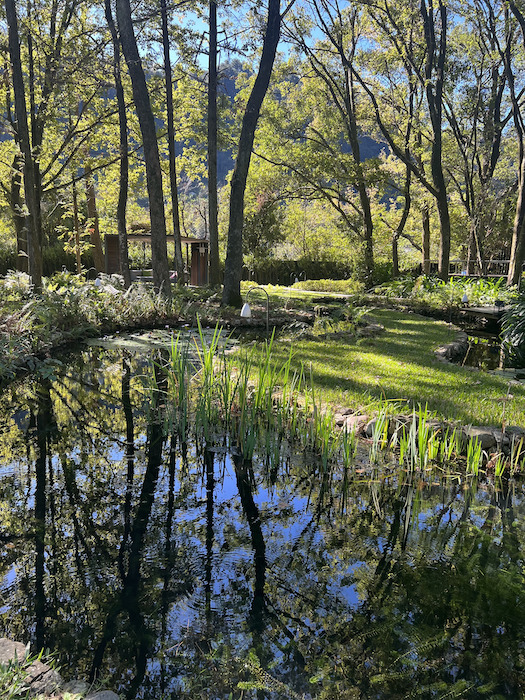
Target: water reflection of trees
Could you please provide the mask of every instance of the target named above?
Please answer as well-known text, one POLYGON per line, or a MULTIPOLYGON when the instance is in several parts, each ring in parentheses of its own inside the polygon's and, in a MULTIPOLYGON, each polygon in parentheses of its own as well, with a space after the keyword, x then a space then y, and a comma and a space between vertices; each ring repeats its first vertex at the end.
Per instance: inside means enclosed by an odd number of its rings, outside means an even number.
POLYGON ((127 697, 211 698, 227 698, 240 682, 259 684, 259 690, 245 690, 245 697, 277 698, 308 692, 319 698, 384 697, 439 697, 447 695, 520 697, 524 691, 523 495, 520 485, 511 483, 466 489, 458 480, 442 483, 381 475, 327 474, 321 479, 307 459, 291 459, 272 474, 234 454, 231 461, 221 451, 184 449, 167 431, 162 400, 162 375, 155 376, 156 391, 145 393, 128 360, 115 357, 108 372, 98 356, 93 367, 85 355, 63 372, 57 381, 20 382, 1 399, 5 413, 15 404, 17 420, 7 421, 0 442, 5 477, 1 481, 0 536, 7 545, 0 559, 8 608, 1 612, 2 634, 61 649, 61 662, 91 676, 108 674, 127 697), (86 412, 88 424, 75 421, 86 412), (102 395, 91 391, 102 382, 102 395), (16 586, 9 583, 16 570, 16 586))

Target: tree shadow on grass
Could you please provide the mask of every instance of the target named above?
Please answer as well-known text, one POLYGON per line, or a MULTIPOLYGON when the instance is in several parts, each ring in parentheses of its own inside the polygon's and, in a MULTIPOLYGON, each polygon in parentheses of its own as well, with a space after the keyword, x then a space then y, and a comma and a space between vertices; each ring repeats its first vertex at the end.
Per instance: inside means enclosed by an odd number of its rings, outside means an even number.
POLYGON ((377 316, 386 328, 385 334, 377 337, 347 344, 334 340, 309 340, 294 344, 295 363, 303 362, 306 367, 311 366, 316 386, 323 390, 367 396, 373 399, 407 400, 413 403, 428 404, 429 409, 464 423, 484 423, 499 425, 505 419, 507 423, 525 423, 525 388, 522 384, 509 387, 508 379, 439 361, 433 355, 436 348, 452 340, 455 334, 442 323, 413 315, 408 317, 398 314, 381 312, 377 316))

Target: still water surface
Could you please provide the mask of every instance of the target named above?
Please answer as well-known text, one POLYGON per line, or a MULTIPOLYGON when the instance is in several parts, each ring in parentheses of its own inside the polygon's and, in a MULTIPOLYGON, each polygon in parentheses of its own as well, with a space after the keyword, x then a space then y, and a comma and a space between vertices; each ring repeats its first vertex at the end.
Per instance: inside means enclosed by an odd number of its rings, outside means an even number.
POLYGON ((181 445, 163 419, 162 399, 146 357, 127 351, 90 346, 50 370, 12 385, 0 398, 0 635, 54 649, 65 676, 108 677, 111 688, 128 698, 407 698, 521 698, 525 692, 525 592, 524 569, 525 507, 521 482, 483 483, 435 476, 398 474, 391 464, 372 468, 360 451, 354 469, 321 475, 314 456, 282 447, 282 459, 270 463, 261 449, 249 465, 222 439, 209 450, 203 445, 181 445))

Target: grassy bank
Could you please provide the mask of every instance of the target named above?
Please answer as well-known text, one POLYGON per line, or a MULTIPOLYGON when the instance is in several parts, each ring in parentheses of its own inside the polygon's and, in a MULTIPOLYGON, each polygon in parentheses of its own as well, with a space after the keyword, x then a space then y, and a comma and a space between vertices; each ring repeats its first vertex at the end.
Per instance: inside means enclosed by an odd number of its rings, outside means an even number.
MULTIPOLYGON (((356 340, 321 338, 293 339, 293 362, 296 369, 302 363, 311 367, 318 391, 322 392, 324 400, 330 404, 351 407, 374 407, 383 399, 414 403, 427 404, 430 410, 445 418, 468 424, 501 426, 504 419, 507 424, 525 425, 525 385, 510 383, 508 378, 485 372, 438 361, 434 354, 436 349, 454 339, 456 331, 447 324, 414 314, 404 314, 389 310, 376 310, 368 314, 368 319, 384 325, 385 331, 376 337, 356 340)), ((282 360, 289 351, 289 342, 278 342, 273 351, 282 360)))
MULTIPOLYGON (((384 309, 369 311, 367 319, 384 325, 385 331, 376 337, 356 339, 352 333, 296 336, 291 340, 278 339, 274 346, 274 357, 283 363, 293 343, 293 369, 311 368, 320 402, 352 408, 373 409, 384 399, 406 403, 427 405, 430 410, 447 419, 467 424, 501 426, 504 421, 508 424, 525 425, 525 385, 510 382, 508 377, 440 362, 435 357, 435 349, 454 340, 456 331, 447 324, 414 314, 384 309)), ((5 382, 22 367, 31 368, 34 355, 42 357, 65 342, 125 328, 171 325, 194 324, 198 314, 211 325, 240 323, 238 310, 219 307, 220 295, 213 296, 209 290, 177 290, 171 308, 146 288, 134 288, 127 293, 104 284, 101 288, 68 273, 48 282, 41 298, 32 298, 25 278, 18 275, 6 279, 0 287, 0 373, 5 382)), ((293 288, 266 287, 270 297, 270 316, 289 314, 292 321, 294 311, 312 311, 320 303, 330 305, 330 295, 320 290, 314 294, 293 288)), ((337 318, 352 316, 356 298, 342 299, 340 294, 333 298, 337 318)), ((254 314, 264 320, 264 293, 254 293, 250 301, 261 306, 254 314)), ((251 284, 244 283, 244 293, 251 284)))

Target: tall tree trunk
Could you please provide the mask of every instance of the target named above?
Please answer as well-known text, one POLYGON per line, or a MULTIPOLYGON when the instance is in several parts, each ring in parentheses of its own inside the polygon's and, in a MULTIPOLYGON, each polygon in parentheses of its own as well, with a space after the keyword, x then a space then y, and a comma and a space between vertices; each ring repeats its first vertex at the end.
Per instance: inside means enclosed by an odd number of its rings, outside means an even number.
POLYGON ((208 78, 208 141, 207 145, 208 149, 207 155, 208 163, 208 202, 209 236, 210 255, 209 260, 209 283, 213 286, 218 286, 221 281, 220 276, 218 230, 217 161, 217 131, 218 127, 217 106, 217 5, 216 0, 210 0, 209 7, 209 55, 208 78))
POLYGON ((134 33, 129 0, 116 0, 117 18, 123 52, 131 78, 134 102, 142 137, 145 163, 150 215, 153 277, 154 288, 168 298, 171 296, 166 238, 166 226, 163 196, 162 175, 154 118, 145 76, 134 33))
POLYGON ((169 50, 168 19, 167 13, 166 0, 160 0, 161 10, 162 34, 166 97, 167 121, 167 129, 169 160, 170 187, 172 206, 172 215, 175 249, 175 255, 174 264, 179 284, 184 282, 184 268, 182 254, 180 225, 178 195, 176 167, 175 132, 174 124, 173 105, 172 71, 169 50))
POLYGON ((95 187, 90 164, 89 163, 84 166, 87 209, 87 213, 89 221, 88 225, 89 227, 90 241, 93 247, 93 252, 94 264, 97 272, 104 272, 105 268, 105 262, 100 233, 98 213, 96 203, 96 198, 95 187))
POLYGON ((244 214, 244 197, 255 132, 263 100, 268 88, 280 34, 281 17, 280 12, 280 0, 268 0, 268 17, 259 69, 255 82, 248 100, 243 118, 236 162, 231 182, 230 206, 228 236, 222 300, 223 305, 240 306, 242 302, 240 287, 242 272, 242 234, 244 214))
POLYGON ((364 244, 364 253, 363 260, 365 272, 365 283, 367 287, 371 286, 373 279, 374 265, 373 242, 373 224, 369 194, 363 171, 360 154, 360 147, 358 133, 353 75, 351 66, 346 65, 345 101, 347 106, 347 133, 355 167, 356 183, 361 207, 362 233, 364 244))
POLYGON ((128 194, 129 174, 129 158, 128 129, 125 99, 121 76, 120 59, 120 45, 111 7, 111 0, 105 0, 105 15, 112 38, 113 50, 113 71, 115 82, 119 119, 119 151, 120 157, 119 180, 119 190, 116 215, 119 244, 119 270, 124 279, 126 289, 131 285, 126 219, 126 213, 128 194))
POLYGON ((442 162, 442 119, 444 78, 447 40, 447 12, 442 0, 438 0, 440 30, 439 45, 436 38, 437 21, 435 17, 432 2, 427 5, 425 0, 421 0, 421 10, 427 54, 425 69, 425 89, 432 127, 431 169, 432 179, 436 192, 435 196, 440 223, 440 242, 438 268, 438 274, 444 280, 448 280, 450 254, 451 230, 447 191, 442 162))
POLYGON ((8 35, 9 51, 12 67, 14 100, 17 125, 17 138, 24 160, 24 190, 26 203, 29 214, 27 218, 28 222, 28 232, 27 241, 29 273, 36 291, 40 291, 42 284, 42 262, 40 220, 40 200, 38 196, 35 178, 35 164, 31 147, 28 126, 25 92, 20 53, 20 47, 16 9, 14 0, 5 0, 6 17, 8 25, 8 35))
MULTIPOLYGON (((510 47, 506 47, 505 60, 508 82, 512 100, 514 121, 518 137, 519 150, 518 195, 514 220, 509 269, 507 279, 507 285, 519 284, 521 280, 522 270, 525 259, 525 132, 525 126, 521 109, 520 99, 515 88, 515 80, 511 65, 511 54, 510 47)), ((510 1, 509 8, 519 22, 521 30, 523 42, 525 46, 525 17, 515 3, 510 1)))
POLYGON ((399 236, 396 231, 392 237, 392 279, 396 279, 399 275, 399 261, 398 248, 399 236))

